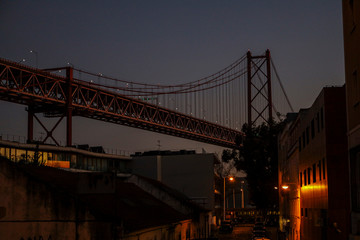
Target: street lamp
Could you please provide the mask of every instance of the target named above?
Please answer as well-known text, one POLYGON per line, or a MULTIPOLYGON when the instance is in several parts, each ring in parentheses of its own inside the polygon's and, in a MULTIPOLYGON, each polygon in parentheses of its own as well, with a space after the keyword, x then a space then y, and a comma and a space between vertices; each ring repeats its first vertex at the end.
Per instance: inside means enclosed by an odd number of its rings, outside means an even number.
MULTIPOLYGON (((226 208, 226 204, 225 206, 226 198, 226 177, 223 177, 223 182, 224 186, 223 190, 224 188, 223 195, 223 219, 225 222, 226 208)), ((229 181, 234 181, 234 178, 233 177, 229 177, 229 181)))

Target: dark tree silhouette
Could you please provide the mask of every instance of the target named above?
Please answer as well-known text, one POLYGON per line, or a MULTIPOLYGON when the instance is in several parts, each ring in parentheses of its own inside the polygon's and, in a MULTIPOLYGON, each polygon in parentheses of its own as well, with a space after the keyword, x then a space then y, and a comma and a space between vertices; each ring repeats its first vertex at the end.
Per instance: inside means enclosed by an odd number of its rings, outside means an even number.
POLYGON ((222 156, 222 160, 226 162, 234 158, 236 169, 246 172, 250 195, 251 200, 258 209, 270 209, 278 207, 278 192, 275 188, 278 184, 278 154, 277 137, 283 126, 282 122, 278 123, 270 122, 270 124, 264 124, 254 127, 244 123, 242 130, 246 136, 243 140, 243 146, 238 149, 228 150, 224 150, 222 156))

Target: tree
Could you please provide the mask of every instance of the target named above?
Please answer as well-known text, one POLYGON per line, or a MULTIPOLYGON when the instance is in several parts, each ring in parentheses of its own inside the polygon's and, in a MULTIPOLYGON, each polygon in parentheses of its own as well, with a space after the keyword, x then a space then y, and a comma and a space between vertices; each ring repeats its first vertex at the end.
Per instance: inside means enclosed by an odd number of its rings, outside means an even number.
POLYGON ((246 124, 243 125, 242 130, 246 135, 243 141, 243 146, 238 149, 228 150, 224 150, 223 153, 222 158, 224 162, 234 159, 236 168, 239 170, 243 170, 247 175, 247 179, 251 201, 260 209, 276 208, 278 204, 278 192, 273 188, 278 185, 278 160, 277 137, 283 126, 283 122, 276 123, 271 121, 269 125, 264 123, 258 126, 250 126, 246 124))

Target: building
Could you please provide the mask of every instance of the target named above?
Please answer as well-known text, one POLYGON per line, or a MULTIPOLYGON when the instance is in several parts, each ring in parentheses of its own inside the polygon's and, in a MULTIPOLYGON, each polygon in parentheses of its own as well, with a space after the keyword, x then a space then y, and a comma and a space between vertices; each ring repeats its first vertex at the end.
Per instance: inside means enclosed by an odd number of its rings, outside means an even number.
POLYGON ((284 186, 289 181, 287 192, 279 186, 280 195, 282 203, 282 219, 289 220, 289 231, 285 231, 296 240, 297 224, 300 222, 300 239, 304 240, 323 239, 343 240, 348 239, 349 231, 350 202, 349 197, 349 177, 347 145, 345 86, 342 87, 325 87, 309 109, 300 111, 296 120, 286 128, 280 137, 280 157, 279 161, 280 181, 284 186), (297 158, 298 160, 298 172, 296 177, 293 167, 297 168, 297 158), (300 208, 300 221, 295 220, 300 208), (297 207, 297 199, 299 195, 301 206, 297 207), (295 146, 295 139, 297 139, 297 146, 295 146))
POLYGON ((342 0, 343 20, 344 51, 345 61, 345 70, 346 92, 347 103, 348 135, 349 162, 351 171, 350 172, 351 194, 351 232, 350 239, 360 239, 360 159, 360 81, 359 75, 360 75, 360 24, 360 0, 342 0))
POLYGON ((299 120, 306 110, 302 109, 299 114, 295 113, 287 114, 286 121, 283 131, 279 134, 278 141, 278 150, 279 158, 278 163, 279 169, 278 173, 279 191, 279 212, 280 210, 279 223, 280 231, 288 240, 300 240, 300 199, 299 172, 299 150, 298 146, 299 126, 299 120))
POLYGON ((148 188, 147 192, 131 181, 124 181, 123 177, 119 177, 114 173, 95 172, 71 169, 67 170, 43 166, 36 166, 28 164, 15 163, 0 156, 0 233, 1 239, 110 239, 133 240, 162 239, 196 239, 208 237, 205 233, 207 226, 202 217, 206 211, 191 203, 187 198, 179 197, 181 194, 169 189, 160 186, 148 188), (163 202, 160 197, 166 199, 163 202), (171 201, 174 204, 168 205, 171 201))
POLYGON ((157 180, 170 187, 186 195, 189 199, 212 212, 212 215, 209 219, 209 223, 213 225, 217 224, 221 218, 222 214, 221 195, 223 189, 216 189, 216 186, 223 186, 215 183, 223 181, 214 172, 214 165, 219 163, 218 159, 214 154, 206 153, 197 154, 195 151, 183 151, 155 151, 140 153, 136 153, 133 157, 132 168, 134 173, 149 178, 157 180))
POLYGON ((39 165, 64 168, 71 168, 95 171, 110 172, 108 171, 121 172, 131 172, 130 166, 131 158, 128 156, 106 154, 102 147, 98 147, 92 148, 86 145, 83 145, 79 147, 63 147, 51 145, 39 144, 32 143, 28 144, 13 141, 3 140, 0 137, 0 155, 9 159, 14 162, 32 162, 36 161, 39 165))

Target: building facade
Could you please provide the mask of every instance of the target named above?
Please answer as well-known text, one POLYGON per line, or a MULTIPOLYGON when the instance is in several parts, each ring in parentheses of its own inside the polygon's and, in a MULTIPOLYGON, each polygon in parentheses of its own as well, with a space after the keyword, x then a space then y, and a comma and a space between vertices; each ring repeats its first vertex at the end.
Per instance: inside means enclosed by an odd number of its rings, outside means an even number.
POLYGON ((280 152, 279 171, 280 183, 284 185, 288 180, 290 183, 287 192, 279 186, 283 207, 282 220, 288 222, 290 229, 286 232, 294 239, 308 240, 325 239, 343 240, 348 239, 350 228, 350 194, 347 143, 345 86, 341 87, 325 87, 321 92, 310 108, 300 111, 297 118, 280 136, 280 145, 284 148, 280 152), (299 228, 296 224, 300 223, 300 239, 296 232, 299 228), (296 146, 294 144, 294 136, 292 136, 292 128, 295 132, 296 146), (297 177, 294 171, 298 166, 297 177), (298 202, 298 198, 301 205, 297 206, 298 202), (296 220, 297 215, 300 221, 296 220))
POLYGON ((351 232, 350 239, 360 239, 360 159, 360 81, 360 43, 360 0, 342 0, 343 20, 344 51, 345 63, 345 70, 346 92, 347 99, 348 139, 349 158, 350 170, 351 196, 351 232))
POLYGON ((286 120, 286 124, 278 139, 279 167, 278 175, 279 179, 279 212, 280 210, 279 223, 280 231, 288 240, 300 240, 300 201, 299 170, 299 153, 298 142, 299 130, 298 132, 300 115, 304 114, 305 110, 300 110, 300 114, 288 114, 286 120))
POLYGON ((51 145, 22 143, 18 142, 3 140, 0 139, 0 155, 9 159, 14 162, 33 163, 36 161, 38 165, 42 165, 60 168, 70 168, 94 171, 109 172, 121 172, 126 173, 131 171, 130 166, 131 162, 131 158, 127 156, 107 154, 102 151, 92 152, 90 148, 86 148, 86 150, 73 147, 63 147, 51 145))

